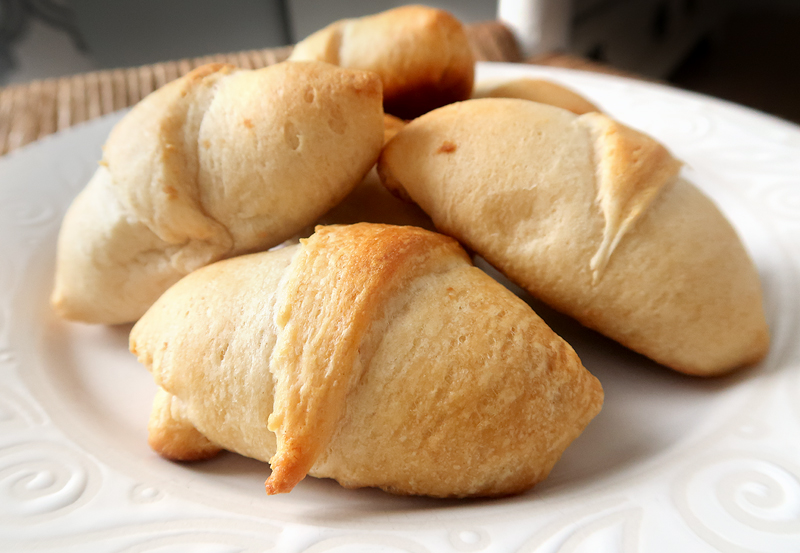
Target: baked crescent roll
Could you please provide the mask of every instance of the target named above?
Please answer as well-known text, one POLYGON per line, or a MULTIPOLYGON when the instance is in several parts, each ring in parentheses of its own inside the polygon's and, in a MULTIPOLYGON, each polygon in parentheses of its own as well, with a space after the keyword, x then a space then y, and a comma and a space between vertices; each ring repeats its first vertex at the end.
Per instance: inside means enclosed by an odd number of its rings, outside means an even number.
POLYGON ((86 322, 112 324, 134 321, 172 284, 191 271, 221 258, 272 247, 309 225, 345 197, 374 165, 383 142, 382 84, 374 74, 314 62, 283 63, 254 71, 236 70, 231 66, 216 64, 204 66, 146 96, 114 127, 106 143, 99 169, 67 211, 59 236, 53 306, 62 317, 86 322))
POLYGON ((585 370, 571 347, 551 331, 527 304, 471 264, 467 255, 453 239, 414 227, 361 224, 318 228, 313 236, 294 246, 219 262, 190 274, 168 290, 134 326, 130 339, 131 352, 151 371, 159 388, 149 426, 151 446, 167 458, 191 460, 211 456, 221 448, 272 463, 266 489, 269 494, 289 492, 306 475, 334 478, 345 487, 379 487, 394 493, 436 496, 479 496, 518 493, 543 480, 566 447, 601 409, 603 394, 599 382, 585 370))
POLYGON ((437 229, 462 241, 512 280, 543 301, 626 346, 678 371, 699 375, 715 375, 761 360, 770 345, 758 273, 733 228, 710 200, 678 174, 681 165, 660 143, 597 112, 577 116, 565 110, 518 99, 479 99, 441 108, 409 124, 386 145, 378 165, 384 185, 412 198, 432 217, 437 229))
POLYGON ((476 86, 472 97, 479 98, 489 97, 494 98, 514 98, 528 100, 550 105, 568 110, 578 115, 601 110, 595 105, 579 94, 568 88, 550 81, 541 79, 521 78, 498 84, 494 83, 480 83, 476 86))
POLYGON ((470 97, 474 78, 474 57, 464 29, 460 22, 446 11, 415 5, 401 7, 366 17, 338 21, 311 35, 296 45, 289 60, 318 60, 350 68, 370 70, 380 75, 384 89, 384 107, 387 112, 405 119, 410 119, 438 107, 470 97))

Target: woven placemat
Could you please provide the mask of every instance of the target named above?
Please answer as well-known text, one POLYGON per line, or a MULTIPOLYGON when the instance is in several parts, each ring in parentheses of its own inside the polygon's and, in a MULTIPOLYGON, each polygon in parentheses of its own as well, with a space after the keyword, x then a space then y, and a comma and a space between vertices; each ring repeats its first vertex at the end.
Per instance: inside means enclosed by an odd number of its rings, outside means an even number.
POLYGON ((133 105, 152 91, 202 65, 212 62, 226 62, 245 68, 258 68, 284 61, 291 53, 291 47, 260 50, 167 62, 133 68, 101 71, 10 86, 0 89, 0 154, 4 154, 42 137, 84 121, 133 105))

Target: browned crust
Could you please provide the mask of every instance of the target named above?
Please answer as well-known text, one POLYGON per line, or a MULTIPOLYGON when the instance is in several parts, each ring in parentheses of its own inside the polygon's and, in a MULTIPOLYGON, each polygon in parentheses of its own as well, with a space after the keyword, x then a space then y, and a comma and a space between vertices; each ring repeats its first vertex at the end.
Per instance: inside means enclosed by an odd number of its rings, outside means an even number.
POLYGON ((422 114, 447 104, 469 99, 474 82, 474 60, 467 36, 461 23, 447 11, 429 9, 418 6, 407 6, 387 13, 398 18, 397 28, 405 29, 405 36, 395 37, 398 43, 394 48, 398 50, 410 50, 418 56, 413 61, 380 73, 384 84, 384 111, 405 119, 412 119, 422 114))
POLYGON ((346 395, 359 376, 355 362, 363 336, 385 302, 405 283, 440 266, 449 267, 452 262, 470 263, 468 257, 454 239, 413 227, 396 227, 387 225, 358 224, 347 226, 318 227, 316 233, 303 242, 303 249, 293 262, 276 309, 276 322, 280 331, 269 368, 276 380, 274 412, 270 417, 269 430, 276 432, 278 449, 270 463, 273 471, 265 485, 268 494, 287 493, 304 478, 330 440, 344 411, 346 395), (296 382, 304 382, 299 389, 296 382))
POLYGON ((590 262, 595 281, 600 278, 616 247, 622 238, 647 211, 650 206, 665 186, 675 181, 682 165, 664 146, 649 136, 617 122, 603 114, 589 112, 575 121, 588 129, 594 145, 594 161, 596 165, 597 200, 602 210, 605 222, 602 244, 590 262))
POLYGON ((196 429, 192 423, 183 415, 179 400, 160 387, 154 399, 148 427, 148 443, 152 449, 162 457, 175 461, 196 461, 208 459, 218 454, 222 449, 213 443, 196 429))
POLYGON ((411 119, 438 107, 469 98, 474 80, 474 57, 463 25, 448 12, 423 6, 414 5, 401 7, 358 19, 338 21, 315 33, 297 45, 290 60, 316 59, 345 67, 374 71, 380 76, 384 87, 384 107, 387 112, 404 119, 411 119))

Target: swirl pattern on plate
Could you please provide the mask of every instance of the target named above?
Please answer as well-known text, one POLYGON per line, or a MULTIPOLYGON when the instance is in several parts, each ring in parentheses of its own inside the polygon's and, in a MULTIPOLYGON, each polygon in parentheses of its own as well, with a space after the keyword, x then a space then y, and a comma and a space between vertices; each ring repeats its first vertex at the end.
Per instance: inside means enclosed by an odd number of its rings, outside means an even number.
POLYGON ((378 549, 382 552, 389 553, 430 553, 431 550, 413 540, 392 535, 366 534, 335 537, 321 541, 302 551, 302 553, 367 553, 378 549))
POLYGON ((529 539, 516 553, 531 553, 545 551, 556 553, 572 553, 578 551, 618 551, 622 553, 633 553, 639 551, 639 533, 644 509, 628 505, 624 499, 618 499, 591 504, 586 507, 568 513, 551 522, 529 539))
POLYGON ((775 456, 748 451, 721 453, 691 464, 678 478, 673 488, 673 499, 684 519, 700 537, 721 550, 786 552, 795 551, 800 539, 800 469, 793 461, 775 456))
MULTIPOLYGON (((8 432, 32 427, 43 424, 44 417, 37 405, 26 399, 10 388, 0 388, 0 432, 8 432)), ((4 363, 3 354, 10 355, 10 352, 4 352, 0 351, 0 364, 4 363)), ((12 356, 9 360, 13 360, 12 356)))
POLYGON ((59 517, 89 502, 96 494, 100 487, 101 475, 98 469, 87 456, 70 448, 49 442, 29 442, 0 449, 0 518, 7 524, 32 524, 59 517))

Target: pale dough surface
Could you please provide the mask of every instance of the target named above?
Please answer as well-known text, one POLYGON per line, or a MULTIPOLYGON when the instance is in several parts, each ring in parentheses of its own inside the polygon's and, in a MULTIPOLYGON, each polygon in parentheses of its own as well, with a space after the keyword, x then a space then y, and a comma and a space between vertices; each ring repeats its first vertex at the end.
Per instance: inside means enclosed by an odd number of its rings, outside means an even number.
POLYGON ((291 62, 249 72, 218 64, 207 65, 157 90, 134 107, 111 131, 97 172, 66 213, 59 237, 53 306, 62 317, 88 322, 111 324, 134 321, 172 284, 189 272, 218 259, 276 245, 313 222, 345 197, 363 178, 375 162, 383 142, 382 84, 373 73, 344 69, 319 62, 291 62))
POLYGON ((410 123, 386 145, 378 165, 384 185, 415 200, 432 218, 437 229, 460 240, 524 288, 553 307, 662 364, 690 374, 714 375, 756 362, 764 356, 770 343, 758 273, 733 228, 710 200, 678 174, 680 166, 658 142, 597 112, 577 116, 565 110, 533 102, 510 99, 477 99, 441 108, 410 123))
POLYGON ((572 348, 550 330, 528 305, 474 266, 455 240, 417 228, 362 224, 321 228, 300 245, 219 262, 190 274, 165 293, 131 331, 131 349, 148 369, 161 389, 154 406, 150 430, 151 446, 167 457, 190 460, 216 453, 211 444, 272 463, 273 472, 266 484, 269 494, 290 491, 306 474, 334 478, 346 487, 375 486, 395 493, 446 496, 502 495, 524 491, 544 478, 567 446, 600 410, 603 396, 600 384, 581 364, 572 348))

